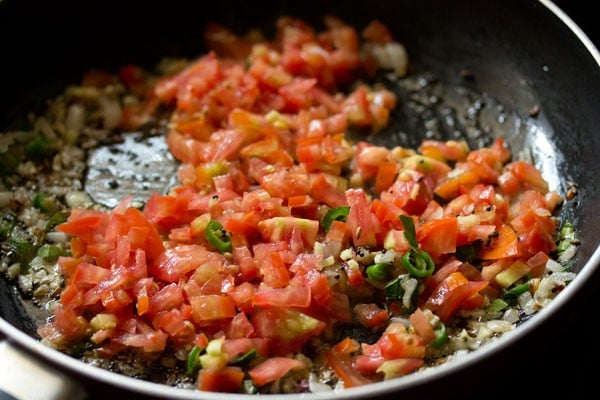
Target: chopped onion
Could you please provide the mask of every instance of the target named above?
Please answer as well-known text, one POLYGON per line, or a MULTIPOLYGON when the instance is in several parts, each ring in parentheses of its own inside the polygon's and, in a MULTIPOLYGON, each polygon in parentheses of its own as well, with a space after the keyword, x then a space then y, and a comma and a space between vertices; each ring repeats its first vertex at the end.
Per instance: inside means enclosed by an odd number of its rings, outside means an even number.
POLYGON ((314 393, 332 391, 332 387, 328 385, 321 382, 320 382, 319 378, 315 376, 316 375, 312 373, 310 374, 309 375, 308 384, 310 392, 314 393))
POLYGON ((67 118, 66 116, 65 126, 67 130, 66 135, 66 139, 68 143, 75 143, 80 133, 84 126, 85 122, 85 108, 81 104, 75 103, 70 106, 67 112, 67 118))
POLYGON ((104 128, 108 129, 112 129, 116 128, 119 124, 121 120, 122 116, 122 110, 119 102, 115 99, 110 98, 102 95, 99 99, 99 103, 101 108, 103 119, 104 124, 104 128))
POLYGON ((13 192, 7 191, 3 191, 1 192, 0 193, 0 209, 8 207, 13 197, 13 192))
POLYGON ((553 259, 549 259, 546 264, 546 266, 545 266, 547 271, 556 272, 560 272, 563 268, 562 264, 553 259))
POLYGON ((574 257, 575 254, 577 250, 577 246, 573 245, 571 245, 566 249, 559 255, 558 260, 561 264, 565 264, 574 257))
POLYGON ((91 203, 91 199, 87 193, 80 191, 74 191, 66 194, 65 199, 68 206, 72 208, 79 208, 84 206, 87 204, 91 203))

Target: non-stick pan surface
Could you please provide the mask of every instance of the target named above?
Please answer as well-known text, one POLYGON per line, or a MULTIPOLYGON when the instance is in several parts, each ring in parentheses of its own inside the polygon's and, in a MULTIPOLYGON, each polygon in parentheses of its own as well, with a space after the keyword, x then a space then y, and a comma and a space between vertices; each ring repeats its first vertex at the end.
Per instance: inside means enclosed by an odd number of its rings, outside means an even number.
MULTIPOLYGON (((554 5, 548 2, 526 1, 442 1, 318 2, 223 1, 219 2, 127 2, 95 1, 76 4, 59 1, 33 5, 23 1, 5 0, 0 6, 0 38, 3 57, 1 82, 0 121, 2 129, 14 118, 41 105, 45 96, 56 94, 65 83, 78 80, 81 72, 90 67, 113 68, 128 62, 136 62, 150 66, 166 55, 199 55, 203 50, 201 36, 203 23, 216 19, 243 32, 252 27, 271 28, 276 15, 291 14, 318 23, 322 14, 331 13, 360 26, 376 17, 392 28, 395 37, 407 47, 415 73, 429 71, 449 85, 457 85, 488 94, 509 109, 522 115, 532 128, 513 132, 508 142, 532 147, 545 175, 564 193, 566 179, 576 182, 580 189, 576 201, 569 202, 561 212, 573 221, 582 242, 572 266, 579 275, 552 305, 520 328, 520 333, 480 351, 455 368, 436 370, 422 379, 407 380, 406 388, 394 383, 354 392, 355 398, 378 395, 385 396, 401 390, 418 395, 448 390, 456 394, 502 390, 508 395, 519 386, 517 371, 523 374, 519 383, 527 385, 539 365, 534 356, 547 352, 585 354, 588 344, 580 341, 592 327, 567 325, 586 302, 592 304, 594 292, 598 285, 598 245, 600 241, 600 178, 595 167, 600 149, 600 136, 595 133, 600 124, 600 71, 597 51, 554 13, 554 5), (536 117, 528 117, 528 110, 536 105, 541 111, 536 117), (470 71, 474 79, 465 81, 463 71, 470 71), (548 347, 548 343, 561 343, 561 348, 548 347), (565 340, 554 341, 561 334, 565 340)), ((0 279, 0 327, 9 338, 38 356, 92 384, 108 385, 140 394, 162 394, 159 385, 137 382, 83 365, 41 346, 33 337, 35 325, 19 305, 20 299, 7 282, 0 279)), ((419 135, 420 123, 400 118, 396 129, 419 135)), ((567 365, 556 365, 556 375, 534 383, 542 388, 553 385, 567 365)), ((421 138, 414 138, 407 145, 415 146, 421 138)), ((187 396, 177 391, 172 396, 187 396)))

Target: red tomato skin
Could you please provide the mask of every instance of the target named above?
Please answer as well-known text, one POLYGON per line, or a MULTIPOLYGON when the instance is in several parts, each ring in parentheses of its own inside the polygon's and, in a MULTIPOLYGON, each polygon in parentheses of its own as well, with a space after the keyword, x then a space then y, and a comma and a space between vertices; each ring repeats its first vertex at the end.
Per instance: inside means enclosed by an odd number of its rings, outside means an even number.
POLYGON ((197 386, 199 390, 206 391, 230 393, 239 393, 241 389, 242 383, 245 376, 244 372, 240 367, 232 366, 227 366, 220 370, 201 369, 198 373, 197 380, 197 386))
POLYGON ((348 189, 346 192, 346 198, 350 209, 347 221, 353 240, 355 246, 375 247, 377 244, 377 235, 380 227, 377 219, 370 209, 368 200, 365 191, 361 189, 348 189))
POLYGON ((261 386, 274 381, 283 377, 291 370, 305 368, 305 364, 301 361, 296 359, 285 357, 271 357, 249 370, 248 373, 256 385, 261 386))

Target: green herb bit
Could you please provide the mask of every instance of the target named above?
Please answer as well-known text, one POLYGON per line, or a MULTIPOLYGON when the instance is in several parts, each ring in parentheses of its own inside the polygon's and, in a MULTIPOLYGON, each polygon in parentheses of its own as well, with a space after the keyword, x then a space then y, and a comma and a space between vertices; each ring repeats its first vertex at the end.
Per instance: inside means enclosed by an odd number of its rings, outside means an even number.
POLYGON ((575 230, 573 225, 569 220, 565 220, 561 229, 559 233, 559 239, 562 240, 571 240, 575 238, 575 230))
POLYGON ((69 216, 69 212, 64 211, 60 211, 55 213, 50 217, 50 218, 46 224, 45 228, 46 232, 48 232, 55 228, 56 226, 61 224, 65 222, 68 218, 69 216))
POLYGON ((45 244, 38 249, 37 255, 41 257, 46 260, 52 261, 56 260, 60 256, 64 256, 68 255, 68 252, 56 245, 45 244))
POLYGON ((391 301, 397 301, 401 300, 404 293, 404 291, 401 285, 401 275, 391 280, 385 285, 386 300, 391 301))
POLYGON ((219 252, 224 253, 230 251, 232 246, 230 234, 223 227, 219 222, 215 220, 211 220, 208 224, 205 231, 205 236, 209 243, 216 248, 219 252))
POLYGON ((58 205, 55 198, 50 195, 46 193, 37 193, 33 199, 33 203, 34 207, 39 209, 43 212, 48 214, 56 212, 58 208, 58 205))
POLYGON ((322 217, 320 222, 325 232, 328 232, 330 228, 333 221, 336 220, 345 222, 349 214, 350 208, 349 206, 342 206, 340 207, 332 208, 328 209, 324 216, 322 217))
POLYGON ((190 352, 187 359, 187 374, 192 376, 196 375, 201 367, 200 358, 200 354, 205 350, 195 345, 190 352))
POLYGON ((25 151, 28 157, 32 159, 39 159, 45 155, 50 148, 51 144, 50 140, 46 137, 38 134, 29 141, 25 146, 25 151))
POLYGON ((11 212, 5 212, 0 219, 0 238, 5 238, 9 237, 13 230, 16 225, 17 220, 15 215, 11 212))
POLYGON ((366 270, 367 275, 370 279, 382 281, 387 279, 390 269, 392 265, 388 263, 379 263, 368 266, 366 270))
POLYGON ((16 261, 21 264, 22 269, 26 269, 31 261, 36 255, 36 250, 34 246, 27 238, 21 237, 17 237, 13 236, 8 239, 8 245, 10 249, 14 252, 16 261))
POLYGON ((256 349, 253 348, 244 354, 234 359, 229 362, 229 365, 238 366, 242 366, 247 364, 251 361, 256 358, 257 354, 256 349))
POLYGON ((416 239, 416 232, 413 218, 407 215, 402 214, 404 215, 400 215, 400 219, 403 225, 404 229, 404 234, 409 244, 414 248, 418 248, 418 243, 416 239))
POLYGON ((419 278, 423 278, 432 275, 435 269, 435 264, 432 259, 430 255, 426 252, 421 250, 411 249, 405 253, 402 258, 402 264, 409 274, 414 277, 419 278))
POLYGON ((385 285, 384 290, 386 297, 386 301, 400 304, 405 311, 410 312, 414 311, 419 294, 418 285, 418 280, 409 276, 408 274, 402 274, 391 280, 385 285))

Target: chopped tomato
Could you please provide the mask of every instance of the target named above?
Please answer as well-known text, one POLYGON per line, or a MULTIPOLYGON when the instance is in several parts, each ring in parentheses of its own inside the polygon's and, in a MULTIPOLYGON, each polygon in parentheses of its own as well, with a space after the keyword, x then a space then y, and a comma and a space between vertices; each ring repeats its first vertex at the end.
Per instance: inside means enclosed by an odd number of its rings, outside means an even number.
MULTIPOLYGON (((428 363, 426 346, 436 339, 437 322, 453 322, 458 310, 482 308, 528 277, 541 278, 556 247, 555 236, 558 221, 552 214, 563 198, 550 190, 540 171, 528 162, 513 160, 502 139, 496 139, 491 146, 470 151, 465 142, 424 140, 418 149, 391 148, 348 137, 348 128, 374 133, 386 126, 397 101, 394 92, 357 83, 359 78, 371 77, 378 66, 373 52, 362 45, 383 49, 394 42, 389 29, 379 21, 372 21, 361 33, 334 16, 324 18, 325 29, 319 32, 302 20, 284 16, 278 20, 273 41, 254 31, 242 36, 219 24, 208 24, 203 35, 210 52, 192 61, 175 65, 168 76, 155 76, 132 64, 118 70, 125 91, 140 100, 125 106, 121 126, 136 129, 167 114, 166 145, 179 163, 178 181, 167 194, 151 193, 142 210, 135 208, 132 196, 126 196, 113 210, 77 209, 56 229, 70 236, 71 255, 57 258, 66 282, 52 320, 37 331, 52 346, 67 350, 90 341, 102 355, 111 356, 128 351, 150 361, 163 359, 162 352, 191 356, 187 366, 203 365, 196 377, 199 390, 239 393, 248 375, 261 392, 279 388, 278 380, 293 375, 305 380, 310 372, 300 353, 313 355, 314 368, 329 367, 346 388, 410 374, 428 363), (339 336, 340 323, 353 330, 360 324, 377 338, 368 341, 339 336), (396 321, 401 318, 410 322, 410 327, 396 321)), ((84 76, 84 85, 102 87, 117 82, 113 76, 93 70, 84 76)))
POLYGON ((426 222, 417 229, 417 237, 418 241, 421 245, 422 249, 428 251, 431 255, 436 257, 440 255, 454 253, 456 250, 457 228, 457 218, 447 218, 443 219, 433 220, 426 222))
POLYGON ((305 363, 299 360, 286 357, 271 357, 249 370, 248 373, 256 385, 261 386, 281 378, 291 371, 291 370, 304 368, 306 367, 305 363))
POLYGON ((325 355, 329 364, 337 375, 341 378, 344 383, 344 386, 348 388, 372 383, 372 381, 361 374, 353 365, 351 356, 349 354, 341 352, 337 352, 327 349, 325 351, 325 355))
POLYGON ((411 314, 410 319, 411 325, 414 327, 415 331, 420 337, 425 345, 430 342, 435 339, 436 336, 432 325, 429 319, 425 313, 420 309, 422 308, 418 308, 411 314))
POLYGON ((462 303, 473 296, 479 296, 478 292, 486 287, 490 283, 487 281, 468 281, 466 277, 460 272, 454 272, 444 279, 432 294, 425 305, 428 308, 432 309, 440 318, 443 322, 447 322, 454 313, 460 308, 462 303))
POLYGON ((489 244, 485 243, 478 256, 482 259, 489 260, 519 256, 518 240, 517 235, 511 227, 507 225, 503 225, 496 231, 498 232, 497 237, 493 238, 489 244))
POLYGON ((253 304, 256 306, 265 306, 294 307, 305 308, 310 305, 311 297, 311 290, 307 287, 298 287, 291 286, 284 288, 268 289, 260 291, 253 296, 253 304))
POLYGON ((222 369, 217 370, 205 369, 200 370, 197 377, 197 386, 199 390, 217 392, 239 393, 241 389, 242 383, 245 375, 241 367, 231 366, 227 366, 222 369))
POLYGON ((376 328, 381 326, 388 321, 389 316, 387 311, 383 309, 372 303, 368 304, 357 304, 353 310, 359 322, 363 325, 369 328, 376 328))
POLYGON ((347 221, 355 246, 360 246, 373 247, 377 245, 377 235, 379 232, 379 225, 377 220, 370 210, 368 203, 367 195, 365 191, 361 189, 350 189, 346 191, 346 198, 350 209, 347 221))

